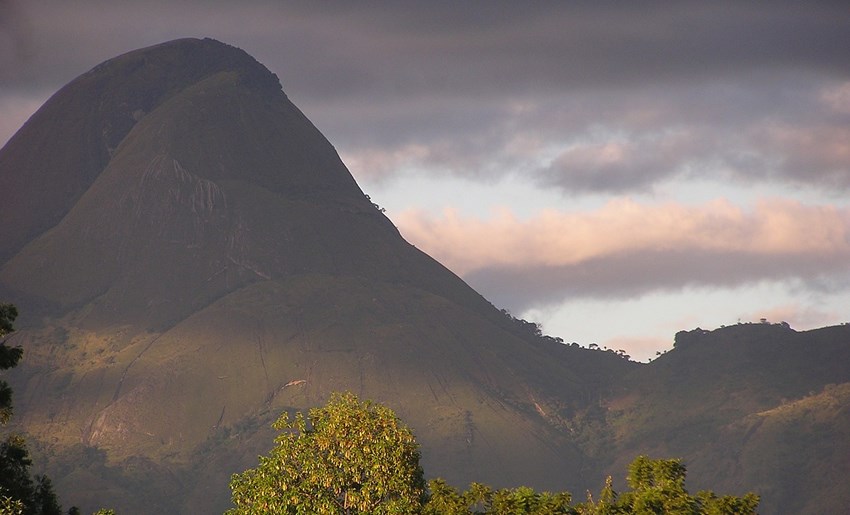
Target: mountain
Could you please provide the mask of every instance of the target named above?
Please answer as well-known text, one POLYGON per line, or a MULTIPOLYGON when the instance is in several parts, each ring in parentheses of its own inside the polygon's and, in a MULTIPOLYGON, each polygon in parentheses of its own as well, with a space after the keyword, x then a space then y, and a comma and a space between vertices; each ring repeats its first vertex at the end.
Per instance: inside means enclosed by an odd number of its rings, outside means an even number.
POLYGON ((0 151, 0 214, 7 222, 0 229, 0 294, 20 307, 26 328, 17 337, 28 353, 14 376, 19 423, 51 465, 57 489, 69 502, 115 506, 120 512, 179 511, 205 513, 227 506, 229 474, 250 466, 271 443, 269 424, 282 410, 304 410, 323 402, 332 391, 348 390, 391 406, 417 432, 427 473, 461 484, 476 480, 505 485, 527 483, 551 489, 580 488, 596 469, 580 467, 582 452, 552 421, 556 411, 593 395, 591 385, 637 366, 618 357, 567 347, 529 335, 444 267, 403 240, 391 222, 363 194, 330 144, 282 92, 278 78, 243 51, 212 40, 183 39, 125 54, 95 67, 58 91, 0 151), (593 382, 583 363, 594 362, 593 382), (551 359, 554 351, 577 359, 551 359))
POLYGON ((628 457, 640 454, 683 457, 688 465, 688 482, 693 490, 710 489, 721 492, 738 492, 743 486, 762 495, 761 512, 798 514, 843 513, 850 504, 850 492, 838 478, 850 476, 850 359, 850 324, 797 333, 785 323, 737 324, 712 331, 698 329, 677 333, 674 348, 647 366, 627 374, 605 400, 606 420, 613 436, 610 473, 616 475, 628 462, 628 457))
POLYGON ((347 390, 389 406, 413 429, 422 447, 424 473, 464 487, 470 482, 571 491, 577 500, 601 487, 606 473, 622 488, 625 466, 639 453, 685 459, 689 487, 739 495, 751 489, 763 495, 762 513, 842 513, 850 503, 843 481, 850 473, 850 325, 798 332, 783 324, 741 324, 710 331, 699 329, 677 333, 675 348, 648 364, 634 363, 611 351, 583 349, 540 334, 539 328, 497 309, 447 269, 405 241, 393 225, 362 192, 331 145, 285 95, 276 76, 243 51, 213 40, 183 39, 131 52, 103 63, 60 89, 0 151, 0 300, 17 304, 21 313, 12 343, 25 347, 25 357, 8 378, 15 390, 14 429, 25 432, 37 465, 51 476, 62 501, 88 512, 106 505, 123 513, 216 513, 229 505, 229 475, 252 466, 272 445, 271 423, 282 411, 305 410, 324 403, 332 391, 347 390))

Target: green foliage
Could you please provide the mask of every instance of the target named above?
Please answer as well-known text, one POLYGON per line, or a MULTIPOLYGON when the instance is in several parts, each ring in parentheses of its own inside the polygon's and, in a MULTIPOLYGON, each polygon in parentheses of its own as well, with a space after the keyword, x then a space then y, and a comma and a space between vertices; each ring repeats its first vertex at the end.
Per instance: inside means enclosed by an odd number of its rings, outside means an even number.
POLYGON ((0 515, 23 515, 24 506, 22 502, 9 496, 3 494, 2 490, 0 490, 0 515))
POLYGON ((325 513, 330 514, 390 514, 420 513, 427 515, 755 515, 760 498, 751 492, 743 497, 719 496, 706 490, 691 496, 685 488, 686 468, 679 459, 653 459, 640 455, 630 464, 627 479, 630 490, 621 494, 615 491, 610 476, 595 502, 589 491, 587 502, 572 506, 570 493, 537 492, 527 487, 496 489, 474 482, 466 492, 460 492, 440 478, 429 481, 426 495, 418 448, 412 433, 388 408, 369 402, 361 402, 351 393, 333 394, 327 406, 309 411, 309 421, 299 412, 293 419, 285 412, 272 426, 280 432, 269 455, 260 457, 258 467, 232 476, 231 485, 233 507, 228 515, 325 513))
MULTIPOLYGON (((11 304, 0 304, 0 371, 14 367, 20 359, 23 353, 21 347, 7 347, 5 337, 14 330, 13 324, 18 314, 16 307, 11 304)), ((12 390, 5 381, 0 380, 0 424, 6 424, 12 415, 12 404, 11 402, 12 390)))
MULTIPOLYGON (((12 434, 6 437, 0 444, 0 514, 45 515, 62 515, 62 509, 54 492, 49 478, 45 476, 35 476, 35 481, 30 477, 29 468, 32 463, 25 441, 21 436, 12 434)), ((16 307, 11 304, 0 304, 0 367, 0 371, 16 366, 23 353, 20 347, 7 347, 5 337, 15 330, 13 324, 18 314, 16 307)), ((0 423, 5 424, 11 416, 11 390, 5 381, 0 381, 0 423)))
POLYGON ((556 493, 547 492, 537 493, 530 488, 524 486, 512 489, 502 489, 495 492, 491 501, 488 513, 500 513, 515 515, 524 514, 545 515, 570 514, 574 512, 570 505, 571 496, 568 492, 556 493))
POLYGON ((587 502, 572 506, 570 493, 538 493, 528 487, 494 490, 484 485, 473 483, 466 492, 461 493, 441 479, 429 481, 430 498, 423 511, 424 515, 641 515, 658 514, 681 515, 755 515, 760 498, 751 493, 741 497, 726 496, 720 497, 711 492, 701 492, 692 497, 684 488, 686 469, 679 460, 654 460, 640 455, 629 467, 628 482, 631 490, 619 495, 613 488, 613 481, 609 476, 596 501, 589 492, 587 502))
POLYGON ((464 515, 469 513, 469 502, 453 487, 447 484, 443 479, 439 478, 429 481, 428 485, 430 493, 430 497, 423 512, 427 515, 464 515))
POLYGON ((639 456, 629 466, 628 484, 634 490, 623 495, 623 501, 632 508, 632 512, 640 514, 647 513, 693 514, 698 513, 695 499, 688 495, 684 487, 686 472, 685 466, 678 460, 652 460, 645 456, 639 456))
POLYGON ((753 493, 748 493, 742 497, 728 496, 717 497, 713 492, 705 491, 699 491, 696 497, 702 513, 709 515, 748 514, 755 514, 759 504, 760 500, 759 496, 753 493))
POLYGON ((676 515, 755 515, 759 502, 759 496, 749 493, 742 497, 725 496, 719 497, 711 492, 700 492, 695 496, 690 495, 685 488, 686 469, 679 459, 651 459, 645 456, 639 456, 630 465, 627 480, 631 490, 618 496, 613 489, 610 476, 607 480, 598 502, 594 502, 591 495, 586 503, 577 507, 579 513, 583 515, 612 515, 616 514, 637 515, 663 514, 676 515))
POLYGON ((0 442, 0 488, 14 498, 19 499, 29 498, 32 494, 34 489, 32 480, 29 475, 29 468, 31 464, 24 440, 18 435, 9 435, 4 441, 0 442))
POLYGON ((701 492, 692 497, 684 488, 686 469, 679 460, 654 460, 640 455, 629 467, 628 482, 631 490, 619 495, 613 488, 613 481, 609 476, 596 501, 589 492, 587 502, 572 506, 570 493, 537 493, 528 487, 494 490, 484 485, 473 483, 466 492, 460 493, 440 478, 429 482, 430 498, 423 511, 425 515, 630 515, 666 514, 671 515, 755 515, 759 501, 759 497, 751 493, 741 497, 726 496, 720 497, 711 492, 701 492))
POLYGON ((61 506, 53 490, 52 482, 45 474, 36 476, 33 507, 32 512, 42 515, 63 515, 61 506))
POLYGON ((419 464, 420 454, 412 432, 404 426, 390 409, 367 401, 362 403, 351 393, 333 395, 326 406, 309 411, 309 423, 300 412, 292 420, 286 412, 272 426, 281 432, 275 439, 276 447, 266 456, 261 456, 258 467, 232 476, 231 484, 233 508, 227 512, 232 515, 273 513, 298 514, 416 513, 420 511, 424 494, 423 472, 419 464))
POLYGON ((571 495, 567 493, 538 493, 528 487, 523 486, 511 489, 494 490, 487 486, 477 483, 472 483, 466 492, 460 493, 441 479, 436 479, 429 482, 430 497, 422 512, 427 515, 553 515, 577 513, 571 506, 571 495))
POLYGON ((23 515, 61 515, 62 511, 52 487, 51 481, 45 476, 30 477, 29 468, 32 463, 24 439, 18 435, 9 435, 0 445, 0 492, 8 496, 13 500, 21 502, 24 507, 23 515))
MULTIPOLYGON (((13 331, 13 324, 18 315, 17 308, 12 304, 0 304, 0 338, 2 338, 13 331)), ((7 365, 2 368, 9 368, 7 365)))

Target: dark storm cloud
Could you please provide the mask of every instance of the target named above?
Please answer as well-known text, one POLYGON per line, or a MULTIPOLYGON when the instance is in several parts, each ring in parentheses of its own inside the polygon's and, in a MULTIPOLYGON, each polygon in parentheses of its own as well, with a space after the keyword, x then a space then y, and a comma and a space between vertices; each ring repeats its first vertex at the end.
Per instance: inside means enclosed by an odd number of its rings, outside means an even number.
MULTIPOLYGON (((803 133, 794 142, 770 127, 753 125, 753 120, 801 121, 802 107, 822 84, 849 81, 845 50, 850 47, 850 11, 839 3, 772 2, 770 8, 742 2, 569 2, 201 2, 4 2, 4 34, 12 34, 16 54, 26 50, 2 76, 3 94, 42 99, 80 73, 117 54, 177 37, 209 36, 244 48, 280 76, 285 90, 348 159, 374 167, 352 171, 359 177, 391 176, 404 168, 488 178, 495 174, 524 172, 543 185, 574 192, 620 192, 652 189, 653 185, 712 164, 738 176, 764 176, 763 166, 773 166, 775 178, 850 184, 846 161, 837 147, 826 162, 816 160, 803 133), (580 146, 600 130, 640 136, 627 142, 629 162, 593 161, 592 147, 580 146), (700 140, 674 143, 666 132, 682 130, 700 140), (729 146, 717 134, 729 135, 729 146)), ((23 108, 3 108, 7 119, 22 117, 23 108)), ((821 120, 811 120, 812 131, 823 125, 821 120)), ((6 99, 1 106, 22 105, 6 99)), ((846 120, 830 122, 846 128, 846 120)))
POLYGON ((576 145, 563 152, 547 167, 542 170, 541 182, 546 185, 555 185, 567 190, 579 192, 597 192, 624 193, 648 189, 654 184, 674 176, 694 159, 711 152, 705 141, 682 131, 678 133, 658 135, 648 138, 643 137, 621 138, 616 136, 606 141, 593 141, 576 145))
POLYGON ((618 194, 652 190, 657 184, 672 180, 709 179, 722 182, 731 180, 751 186, 765 181, 815 185, 826 190, 850 188, 850 75, 846 82, 794 76, 787 72, 770 74, 682 87, 666 84, 655 87, 637 88, 627 94, 576 93, 569 96, 582 99, 582 107, 563 111, 553 102, 545 111, 560 114, 560 125, 554 117, 538 117, 547 131, 546 140, 560 142, 560 148, 554 158, 531 173, 541 185, 558 187, 566 192, 618 194))
POLYGON ((390 4, 344 4, 329 8, 327 3, 284 8, 308 25, 333 28, 327 42, 311 41, 311 48, 324 48, 331 59, 357 58, 355 68, 360 70, 354 83, 323 84, 322 93, 335 95, 362 94, 361 87, 382 94, 449 93, 516 92, 522 88, 538 92, 578 87, 631 88, 640 83, 705 80, 725 75, 777 68, 845 72, 845 51, 850 39, 846 30, 850 15, 845 8, 823 4, 773 3, 770 9, 741 3, 667 2, 616 3, 422 2, 403 2, 390 4), (348 43, 344 49, 332 47, 337 40, 348 43))
POLYGON ((25 67, 31 58, 32 52, 32 43, 30 35, 30 23, 19 2, 11 0, 0 0, 0 84, 16 78, 25 67))
POLYGON ((467 275, 465 279, 470 285, 495 304, 516 312, 559 304, 569 299, 614 299, 637 298, 646 294, 658 292, 677 292, 690 287, 723 288, 755 283, 759 281, 796 281, 807 288, 829 285, 829 289, 836 290, 836 281, 843 279, 844 289, 850 279, 850 264, 829 258, 815 259, 810 256, 775 256, 730 254, 683 249, 679 252, 661 252, 645 251, 598 257, 575 265, 551 267, 525 267, 521 268, 499 267, 478 270, 467 275))
POLYGON ((310 98, 413 96, 419 95, 536 92, 578 87, 630 88, 639 83, 704 80, 726 75, 774 68, 823 71, 844 76, 850 16, 846 8, 822 3, 774 2, 770 8, 737 2, 722 3, 688 2, 629 3, 411 2, 380 3, 323 2, 145 2, 45 2, 30 7, 42 54, 59 54, 80 65, 80 70, 117 52, 175 37, 204 34, 243 46, 310 98))

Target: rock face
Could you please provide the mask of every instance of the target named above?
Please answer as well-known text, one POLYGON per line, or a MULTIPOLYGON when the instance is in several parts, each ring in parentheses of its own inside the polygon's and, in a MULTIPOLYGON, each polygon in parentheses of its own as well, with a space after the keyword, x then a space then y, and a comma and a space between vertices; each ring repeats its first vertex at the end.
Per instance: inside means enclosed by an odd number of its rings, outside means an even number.
POLYGON ((285 96, 276 77, 243 51, 212 40, 183 39, 132 52, 99 65, 58 91, 0 152, 0 219, 0 287, 4 299, 18 304, 29 326, 18 335, 28 354, 14 377, 19 425, 40 443, 59 489, 70 503, 115 506, 122 513, 169 511, 207 513, 227 506, 229 474, 249 466, 272 444, 268 425, 282 410, 305 409, 322 403, 332 391, 348 390, 391 406, 417 432, 428 477, 442 476, 463 486, 470 481, 579 490, 596 471, 581 467, 581 453, 559 427, 559 413, 592 394, 586 367, 571 365, 570 357, 598 362, 597 380, 638 365, 577 349, 561 349, 516 330, 515 324, 445 268, 404 241, 390 221, 364 196, 330 144, 285 96))

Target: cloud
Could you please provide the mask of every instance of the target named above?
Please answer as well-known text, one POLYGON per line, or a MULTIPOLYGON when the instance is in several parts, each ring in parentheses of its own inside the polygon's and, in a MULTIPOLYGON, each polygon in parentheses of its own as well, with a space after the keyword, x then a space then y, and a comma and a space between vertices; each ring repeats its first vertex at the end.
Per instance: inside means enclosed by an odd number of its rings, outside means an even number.
POLYGON ((750 321, 756 321, 763 318, 772 323, 787 322, 792 328, 800 330, 806 330, 819 327, 829 324, 847 317, 847 313, 840 313, 822 310, 814 307, 794 303, 771 307, 757 312, 748 313, 740 317, 741 320, 750 321))
POLYGON ((16 43, 1 48, 25 48, 27 57, 2 76, 4 94, 52 91, 103 60, 133 49, 178 37, 211 36, 242 47, 280 75, 286 92, 343 153, 357 177, 381 180, 408 173, 459 175, 485 181, 509 174, 524 174, 544 187, 556 187, 567 193, 616 193, 653 190, 658 184, 692 173, 722 181, 731 176, 744 181, 772 179, 811 183, 827 188, 848 187, 847 168, 834 143, 830 159, 817 160, 804 141, 788 147, 772 127, 779 123, 812 133, 816 142, 832 128, 848 128, 846 119, 824 123, 823 117, 846 108, 846 48, 850 46, 850 14, 841 4, 815 3, 802 10, 793 2, 774 2, 769 11, 745 4, 712 5, 700 2, 622 4, 543 2, 533 4, 456 2, 349 3, 207 2, 90 2, 0 3, 0 34, 16 43), (598 135, 607 132, 618 136, 608 141, 598 135))
POLYGON ((26 62, 30 60, 32 52, 32 42, 30 32, 30 22, 26 12, 21 3, 13 0, 0 0, 0 84, 8 81, 17 76, 26 62))
POLYGON ((592 212, 544 212, 524 221, 503 209, 487 220, 461 217, 456 211, 447 210, 439 220, 419 212, 407 211, 394 219, 406 238, 456 272, 496 304, 520 310, 579 297, 624 298, 661 290, 676 290, 689 286, 731 287, 762 280, 812 280, 850 270, 850 210, 829 206, 810 206, 786 199, 761 200, 749 211, 720 200, 696 207, 679 204, 645 205, 629 200, 616 200, 592 212))
POLYGON ((349 169, 353 171, 358 177, 374 180, 379 180, 385 177, 396 174, 399 169, 409 169, 417 167, 431 155, 432 149, 423 145, 410 144, 386 150, 378 148, 363 148, 349 155, 342 155, 349 169))
POLYGON ((45 101, 48 96, 39 97, 34 94, 31 96, 22 96, 14 95, 0 96, 0 126, 0 149, 6 143, 7 139, 13 135, 45 101))
POLYGON ((653 189, 653 185, 683 172, 706 149, 687 131, 682 129, 638 137, 613 135, 607 139, 581 142, 571 145, 557 156, 549 165, 540 171, 539 181, 545 185, 554 185, 573 192, 597 192, 620 193, 653 189))
POLYGON ((801 126, 790 123, 780 123, 768 125, 760 128, 755 136, 755 147, 764 155, 772 157, 777 161, 773 172, 780 177, 802 184, 817 184, 825 188, 838 188, 844 190, 850 188, 850 119, 844 123, 809 126, 801 126))
POLYGON ((826 191, 850 188, 850 153, 848 149, 850 121, 833 106, 841 97, 826 101, 819 81, 796 86, 789 100, 788 83, 755 82, 730 87, 713 84, 672 88, 662 93, 651 90, 638 90, 616 95, 604 92, 573 92, 540 97, 517 96, 486 102, 481 99, 466 104, 460 99, 429 100, 419 105, 374 105, 372 113, 349 117, 345 111, 328 106, 322 116, 336 112, 331 133, 357 178, 384 179, 415 173, 432 175, 447 174, 485 181, 519 173, 542 188, 555 188, 566 194, 593 194, 654 193, 661 184, 698 180, 756 188, 768 180, 775 184, 804 185, 826 191), (352 120, 367 124, 375 130, 359 132, 347 125, 352 120))
POLYGON ((828 107, 837 113, 844 114, 850 114, 850 81, 848 81, 836 86, 826 87, 821 91, 820 100, 828 107))
POLYGON ((403 232, 418 244, 429 249, 461 273, 487 266, 572 265, 597 257, 638 250, 665 251, 686 248, 715 252, 732 252, 773 255, 786 254, 850 254, 850 211, 830 206, 808 206, 795 201, 776 199, 759 201, 753 210, 747 211, 721 199, 696 207, 675 203, 648 206, 626 198, 612 201, 595 212, 558 212, 550 209, 529 220, 520 220, 507 209, 500 210, 489 220, 462 218, 456 210, 447 209, 441 219, 435 220, 415 211, 403 212, 396 220, 403 232))

